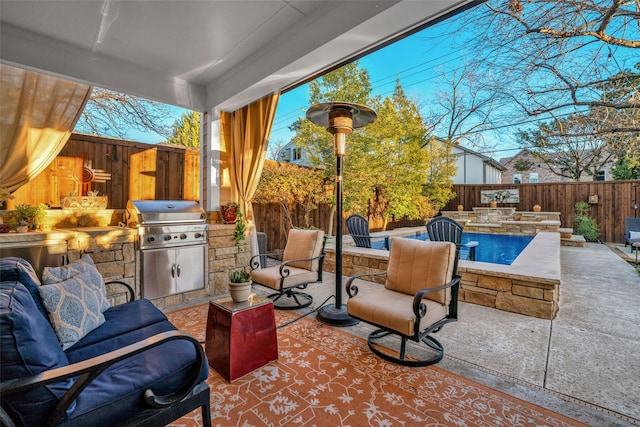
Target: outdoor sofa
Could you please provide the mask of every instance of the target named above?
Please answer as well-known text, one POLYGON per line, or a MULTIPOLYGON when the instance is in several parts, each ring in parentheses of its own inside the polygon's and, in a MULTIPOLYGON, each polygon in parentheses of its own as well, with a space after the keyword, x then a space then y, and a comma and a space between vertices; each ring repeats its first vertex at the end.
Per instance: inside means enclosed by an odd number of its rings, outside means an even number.
POLYGON ((104 282, 91 261, 84 258, 74 263, 52 269, 42 276, 42 285, 31 265, 21 258, 0 258, 0 340, 1 347, 0 424, 31 426, 60 425, 164 425, 200 407, 205 425, 210 425, 209 388, 205 381, 208 374, 208 363, 200 343, 189 335, 179 332, 151 302, 143 299, 109 307, 104 282), (81 336, 86 327, 80 325, 78 331, 69 325, 80 319, 98 318, 98 326, 81 336), (47 285, 46 277, 57 276, 59 282, 47 285), (57 313, 52 316, 52 302, 57 305, 57 313))

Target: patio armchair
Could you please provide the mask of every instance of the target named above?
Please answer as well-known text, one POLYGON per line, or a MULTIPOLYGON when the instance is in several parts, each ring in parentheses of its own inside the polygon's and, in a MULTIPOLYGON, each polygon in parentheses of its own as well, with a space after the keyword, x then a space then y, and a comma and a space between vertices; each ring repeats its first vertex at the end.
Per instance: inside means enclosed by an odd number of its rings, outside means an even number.
POLYGON ((357 214, 351 214, 346 220, 347 228, 357 247, 389 250, 389 236, 385 235, 373 236, 370 235, 368 220, 362 216, 357 214))
POLYGON ((625 237, 624 235, 625 243, 625 247, 630 244, 631 248, 631 252, 633 253, 634 249, 638 251, 638 247, 634 247, 634 243, 640 242, 640 218, 625 218, 625 237))
POLYGON ((377 355, 386 360, 406 366, 425 366, 439 362, 444 354, 444 346, 431 334, 439 331, 444 325, 457 320, 457 305, 460 277, 456 274, 457 262, 457 250, 455 244, 448 242, 421 241, 416 239, 393 238, 390 251, 387 271, 382 273, 353 276, 347 280, 346 289, 350 298, 347 303, 347 311, 350 316, 378 327, 368 338, 369 348, 377 355), (384 288, 378 291, 360 294, 354 280, 370 276, 386 276, 384 288), (406 346, 408 340, 426 344, 425 352, 407 357, 406 346), (388 336, 393 336, 400 339, 400 348, 397 353, 386 348, 390 344, 386 341, 380 345, 380 340, 388 336))
POLYGON ((463 227, 461 224, 450 218, 440 216, 442 217, 435 217, 427 223, 426 227, 429 238, 432 241, 446 241, 454 243, 459 251, 459 255, 460 259, 475 261, 476 257, 476 247, 480 244, 476 241, 471 241, 467 243, 462 243, 463 227))
POLYGON ((323 230, 307 230, 291 229, 288 234, 287 244, 282 255, 282 262, 278 265, 260 269, 260 258, 262 254, 255 255, 250 259, 251 278, 254 283, 277 291, 267 296, 273 300, 274 308, 288 310, 302 308, 309 306, 313 300, 312 296, 307 293, 299 291, 306 289, 309 284, 322 282, 322 268, 325 255, 325 236, 323 230))

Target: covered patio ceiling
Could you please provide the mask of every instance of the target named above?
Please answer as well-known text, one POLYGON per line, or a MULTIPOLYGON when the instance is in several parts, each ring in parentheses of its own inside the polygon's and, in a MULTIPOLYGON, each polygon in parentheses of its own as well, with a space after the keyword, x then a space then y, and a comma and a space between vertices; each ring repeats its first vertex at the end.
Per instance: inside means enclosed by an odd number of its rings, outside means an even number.
POLYGON ((66 77, 110 89, 200 111, 232 111, 272 92, 296 85, 428 24, 479 2, 475 0, 332 0, 263 0, 209 1, 179 0, 147 1, 117 0, 88 1, 66 0, 1 0, 0 5, 0 60, 5 63, 66 77))

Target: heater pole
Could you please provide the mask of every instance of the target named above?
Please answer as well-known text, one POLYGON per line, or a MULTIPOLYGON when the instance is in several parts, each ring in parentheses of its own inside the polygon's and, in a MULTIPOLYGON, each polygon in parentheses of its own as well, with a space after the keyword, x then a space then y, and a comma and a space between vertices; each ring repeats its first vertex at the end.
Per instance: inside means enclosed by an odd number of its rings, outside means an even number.
POLYGON ((336 214, 337 218, 335 244, 335 305, 324 305, 317 311, 317 319, 322 322, 334 326, 349 326, 357 324, 359 321, 348 314, 346 307, 342 300, 342 262, 343 208, 342 201, 343 179, 342 173, 343 163, 343 157, 346 151, 346 135, 350 134, 354 129, 365 126, 373 122, 377 117, 374 111, 365 106, 350 103, 338 102, 313 105, 307 112, 307 118, 314 123, 325 127, 334 136, 334 150, 336 158, 336 180, 335 184, 336 198, 336 214))

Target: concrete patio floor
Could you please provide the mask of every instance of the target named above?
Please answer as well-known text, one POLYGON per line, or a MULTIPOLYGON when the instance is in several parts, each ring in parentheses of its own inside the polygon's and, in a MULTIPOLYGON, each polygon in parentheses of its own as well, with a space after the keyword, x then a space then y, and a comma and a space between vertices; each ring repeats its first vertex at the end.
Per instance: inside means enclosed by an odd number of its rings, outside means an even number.
MULTIPOLYGON (((560 308, 555 320, 545 320, 466 303, 460 303, 459 321, 445 326, 437 335, 445 347, 445 357, 438 366, 507 393, 574 418, 593 426, 621 426, 640 425, 640 277, 633 267, 611 251, 606 245, 589 243, 584 247, 561 247, 561 269, 560 308)), ((314 296, 314 305, 300 311, 307 314, 335 292, 335 276, 325 272, 323 284, 310 285, 307 291, 314 296)), ((357 325, 341 329, 365 338, 373 328, 362 322, 357 325)), ((361 281, 360 292, 366 292, 380 285, 361 281)), ((263 294, 263 289, 256 285, 255 292, 263 294)))

